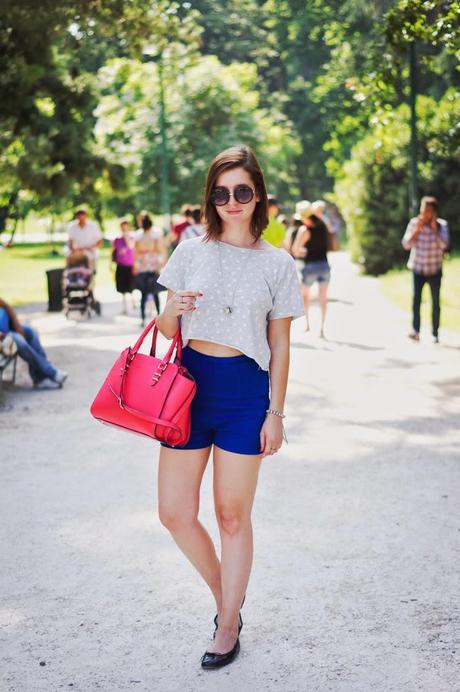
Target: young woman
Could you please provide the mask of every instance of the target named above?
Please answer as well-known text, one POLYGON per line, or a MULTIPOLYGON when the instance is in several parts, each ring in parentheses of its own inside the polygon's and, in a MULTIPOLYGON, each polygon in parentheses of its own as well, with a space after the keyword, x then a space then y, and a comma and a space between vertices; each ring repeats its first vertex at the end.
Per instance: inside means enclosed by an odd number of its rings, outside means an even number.
POLYGON ((310 296, 310 290, 315 281, 318 283, 318 300, 320 305, 321 317, 320 337, 325 338, 325 325, 328 297, 328 289, 330 278, 330 266, 328 260, 327 253, 330 247, 330 233, 325 223, 314 213, 314 207, 306 200, 296 204, 296 210, 300 216, 303 223, 296 236, 292 249, 292 256, 303 259, 304 263, 302 270, 302 289, 306 321, 306 331, 310 330, 309 314, 310 296))
POLYGON ((127 314, 127 304, 126 293, 132 296, 133 286, 133 277, 134 255, 135 239, 130 227, 129 221, 125 219, 120 222, 121 236, 119 236, 112 241, 112 261, 116 263, 115 277, 116 289, 118 293, 122 294, 123 304, 123 314, 127 314))
POLYGON ((166 257, 166 253, 162 230, 159 228, 155 228, 149 215, 145 214, 142 219, 143 235, 135 241, 134 262, 134 267, 135 285, 141 293, 140 312, 141 310, 141 325, 144 326, 145 320, 145 307, 149 294, 153 297, 158 315, 160 308, 159 293, 161 289, 157 283, 159 272, 165 261, 166 257))
POLYGON ((179 243, 160 276, 159 282, 169 289, 167 303, 156 324, 166 337, 172 338, 180 323, 185 346, 183 363, 197 381, 197 393, 192 405, 192 430, 189 442, 181 449, 162 445, 159 467, 159 517, 180 548, 196 568, 211 590, 216 602, 215 640, 202 657, 201 666, 206 669, 218 668, 231 663, 239 651, 239 633, 242 627, 240 612, 249 580, 253 552, 251 514, 261 459, 276 454, 283 442, 283 412, 289 365, 289 337, 291 320, 303 314, 299 285, 293 259, 283 250, 274 248, 260 238, 267 223, 267 196, 262 172, 253 153, 247 147, 233 147, 219 154, 212 163, 207 176, 204 205, 206 235, 179 243), (221 541, 220 561, 209 534, 198 520, 200 485, 212 448, 214 469, 213 480, 215 509, 221 541))

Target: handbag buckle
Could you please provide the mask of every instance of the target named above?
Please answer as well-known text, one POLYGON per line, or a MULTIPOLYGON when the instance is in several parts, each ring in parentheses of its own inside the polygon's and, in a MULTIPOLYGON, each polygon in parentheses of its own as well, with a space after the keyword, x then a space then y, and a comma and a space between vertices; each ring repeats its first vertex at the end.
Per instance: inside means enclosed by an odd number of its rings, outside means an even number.
POLYGON ((164 361, 160 362, 155 373, 154 374, 153 373, 151 386, 153 386, 158 383, 164 371, 166 370, 168 363, 164 361))
POLYGON ((121 377, 126 374, 130 366, 134 359, 136 354, 131 352, 130 351, 127 355, 124 365, 120 368, 121 373, 121 377))

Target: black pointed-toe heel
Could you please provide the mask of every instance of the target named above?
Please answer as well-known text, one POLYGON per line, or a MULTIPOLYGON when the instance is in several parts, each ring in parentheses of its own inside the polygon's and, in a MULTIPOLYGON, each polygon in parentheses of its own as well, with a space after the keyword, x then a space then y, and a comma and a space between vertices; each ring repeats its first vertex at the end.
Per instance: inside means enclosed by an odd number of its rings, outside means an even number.
MULTIPOLYGON (((238 624, 238 635, 240 634, 243 627, 243 622, 242 618, 241 613, 239 613, 238 624)), ((214 639, 218 628, 218 615, 216 614, 214 618, 215 629, 213 635, 214 639)), ((246 594, 245 594, 242 601, 241 605, 241 609, 242 609, 245 601, 246 594)))
POLYGON ((205 652, 201 660, 201 667, 204 669, 209 670, 221 668, 233 662, 240 650, 240 645, 239 638, 237 638, 235 645, 230 651, 224 654, 205 652))

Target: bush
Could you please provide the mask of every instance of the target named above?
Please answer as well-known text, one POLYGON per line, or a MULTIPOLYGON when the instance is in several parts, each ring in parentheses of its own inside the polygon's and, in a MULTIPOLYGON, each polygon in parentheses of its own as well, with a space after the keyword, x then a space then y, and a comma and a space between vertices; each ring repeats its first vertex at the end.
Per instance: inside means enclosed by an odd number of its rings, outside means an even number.
MULTIPOLYGON (((386 111, 372 119, 371 127, 367 135, 353 148, 350 160, 345 163, 335 187, 334 198, 346 222, 350 248, 354 261, 361 263, 367 273, 377 275, 403 263, 406 255, 401 245, 401 239, 409 219, 408 187, 409 183, 409 108, 403 104, 395 111, 386 111)), ((460 168, 457 157, 458 141, 458 130, 455 118, 456 98, 450 89, 439 103, 428 97, 420 97, 418 103, 419 133, 419 170, 421 194, 434 194, 440 200, 440 215, 448 219, 453 241, 460 236, 460 198, 455 192, 460 168)))

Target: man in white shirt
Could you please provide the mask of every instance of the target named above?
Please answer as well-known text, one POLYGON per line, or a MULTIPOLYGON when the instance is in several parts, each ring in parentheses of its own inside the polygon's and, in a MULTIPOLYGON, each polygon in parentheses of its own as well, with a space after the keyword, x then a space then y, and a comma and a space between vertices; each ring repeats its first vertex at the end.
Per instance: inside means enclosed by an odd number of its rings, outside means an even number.
POLYGON ((76 211, 74 222, 69 223, 68 232, 68 245, 72 254, 79 252, 83 252, 88 258, 91 269, 95 271, 98 255, 98 249, 103 245, 103 237, 99 225, 95 222, 88 219, 88 214, 85 209, 81 208, 76 211))
MULTIPOLYGON (((76 212, 74 221, 69 224, 68 229, 68 245, 71 257, 83 252, 88 259, 89 267, 95 274, 99 252, 98 252, 103 243, 103 237, 99 225, 95 222, 88 219, 88 213, 85 208, 80 208, 76 212)), ((99 302, 92 296, 92 306, 97 315, 101 315, 101 307, 99 302)))

